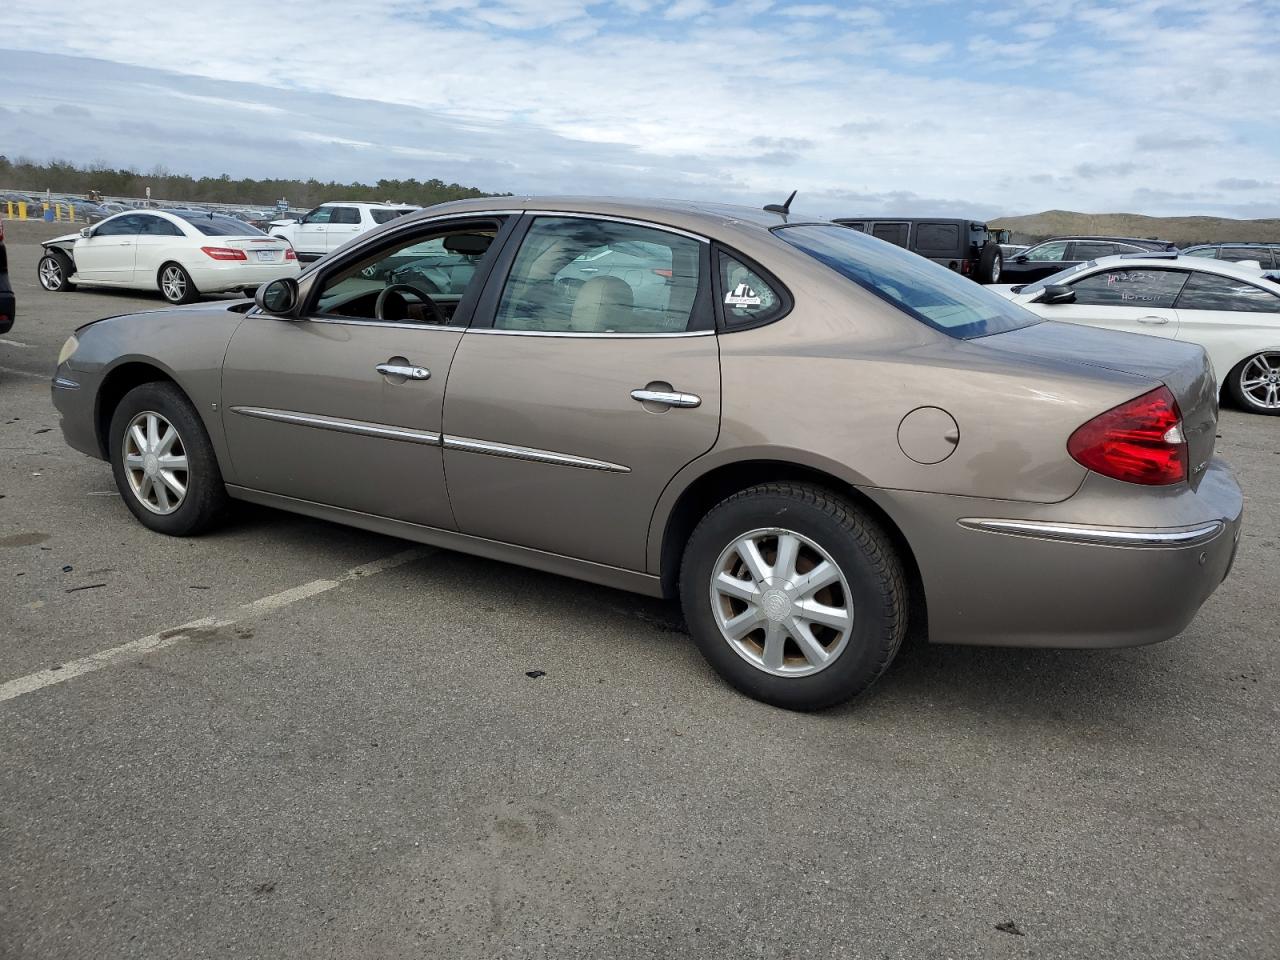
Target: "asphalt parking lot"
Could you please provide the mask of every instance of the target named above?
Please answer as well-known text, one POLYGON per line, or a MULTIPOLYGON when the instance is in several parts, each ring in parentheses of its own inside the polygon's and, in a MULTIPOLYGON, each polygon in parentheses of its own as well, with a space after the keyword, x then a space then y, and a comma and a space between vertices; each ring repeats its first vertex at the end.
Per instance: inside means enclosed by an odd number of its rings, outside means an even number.
POLYGON ((0 957, 393 957, 1128 958, 1275 957, 1280 951, 1280 657, 1276 642, 1280 611, 1280 420, 1224 410, 1218 449, 1236 466, 1247 497, 1246 528, 1234 572, 1182 637, 1148 649, 1067 652, 907 646, 883 681, 858 703, 818 715, 787 714, 741 697, 714 677, 684 634, 674 605, 271 511, 243 507, 232 525, 204 539, 170 540, 142 529, 116 496, 109 468, 63 446, 47 383, 59 347, 75 327, 98 316, 164 306, 158 295, 42 292, 35 281, 36 239, 66 228, 11 223, 8 241, 19 323, 0 339, 0 847, 0 957), (54 669, 127 644, 126 653, 63 681, 54 669))

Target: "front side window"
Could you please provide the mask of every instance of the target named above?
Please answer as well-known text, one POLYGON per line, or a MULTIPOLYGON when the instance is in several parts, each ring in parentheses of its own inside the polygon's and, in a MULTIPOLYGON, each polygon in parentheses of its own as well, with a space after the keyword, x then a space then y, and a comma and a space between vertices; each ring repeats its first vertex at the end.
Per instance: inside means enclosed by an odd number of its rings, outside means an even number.
POLYGON ((344 207, 333 207, 332 214, 329 222, 332 224, 353 225, 360 223, 360 216, 358 208, 344 207))
POLYGON ((640 225, 580 218, 536 218, 523 240, 504 289, 495 322, 496 329, 603 334, 647 334, 684 332, 690 327, 701 282, 702 243, 691 238, 640 225))
POLYGON ((815 224, 774 228, 775 235, 926 325, 955 338, 968 339, 990 335, 1037 324, 1041 319, 1024 308, 949 269, 917 255, 879 243, 836 225, 815 224))
POLYGON ((304 216, 301 222, 304 224, 325 224, 329 223, 335 208, 329 207, 319 207, 311 211, 304 216))
POLYGON ((1199 272, 1192 274, 1177 301, 1177 308, 1181 310, 1204 310, 1242 312, 1280 313, 1280 297, 1244 281, 1209 273, 1199 272))
POLYGON ((725 320, 729 328, 748 324, 763 323, 777 318, 784 308, 782 298, 772 285, 757 272, 723 251, 719 256, 719 267, 725 320))
POLYGON ((1067 247, 1067 241, 1051 241, 1029 248, 1022 255, 1032 262, 1062 262, 1065 256, 1067 247))
POLYGON ((1172 308, 1187 275, 1179 271, 1151 269, 1113 269, 1095 273, 1069 284, 1075 294, 1075 303, 1083 305, 1118 307, 1140 307, 1158 309, 1172 308))
POLYGON ((103 221, 98 227, 93 230, 92 236, 97 237, 131 235, 139 233, 143 224, 144 216, 139 214, 132 214, 116 217, 103 221))
POLYGON ((497 234, 497 224, 482 224, 419 234, 411 238, 403 238, 343 267, 325 278, 310 315, 320 318, 339 318, 415 324, 449 324, 463 298, 478 281, 479 268, 497 234))

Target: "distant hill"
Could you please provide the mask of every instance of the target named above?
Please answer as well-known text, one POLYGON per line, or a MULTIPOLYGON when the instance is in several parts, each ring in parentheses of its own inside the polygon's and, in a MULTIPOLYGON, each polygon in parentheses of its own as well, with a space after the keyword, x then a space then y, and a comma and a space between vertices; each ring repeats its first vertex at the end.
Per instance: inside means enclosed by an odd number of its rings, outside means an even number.
POLYGON ((1080 234, 1138 237, 1155 237, 1185 246, 1199 243, 1229 241, 1280 241, 1280 219, 1240 220, 1206 216, 1176 217, 1155 217, 1128 213, 1092 214, 1058 210, 1052 210, 1036 214, 1013 217, 1000 217, 987 221, 991 228, 1010 229, 1015 240, 1036 241, 1053 236, 1080 234))

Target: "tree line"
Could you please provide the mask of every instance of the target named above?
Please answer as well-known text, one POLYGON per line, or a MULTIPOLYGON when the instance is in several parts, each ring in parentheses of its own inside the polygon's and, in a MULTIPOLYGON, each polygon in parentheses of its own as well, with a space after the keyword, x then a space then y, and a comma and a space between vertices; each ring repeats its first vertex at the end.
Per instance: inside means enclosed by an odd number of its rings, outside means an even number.
POLYGON ((234 179, 228 175, 196 178, 157 167, 147 174, 131 168, 114 169, 102 164, 80 165, 57 159, 42 163, 21 157, 12 160, 0 154, 0 188, 43 193, 46 189, 54 193, 86 195, 92 190, 103 196, 144 197, 148 186, 154 199, 163 200, 234 204, 272 208, 281 197, 293 208, 309 208, 329 200, 391 201, 424 206, 452 200, 494 195, 474 188, 433 178, 426 181, 382 179, 373 184, 327 182, 314 179, 234 179))

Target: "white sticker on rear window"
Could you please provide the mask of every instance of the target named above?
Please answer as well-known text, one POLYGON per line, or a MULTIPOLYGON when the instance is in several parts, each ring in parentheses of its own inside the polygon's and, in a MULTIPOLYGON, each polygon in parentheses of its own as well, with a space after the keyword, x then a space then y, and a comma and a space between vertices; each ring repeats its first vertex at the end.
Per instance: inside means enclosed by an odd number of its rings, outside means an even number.
POLYGON ((725 304, 731 306, 760 306, 763 301, 760 295, 745 282, 737 285, 724 299, 725 304))

